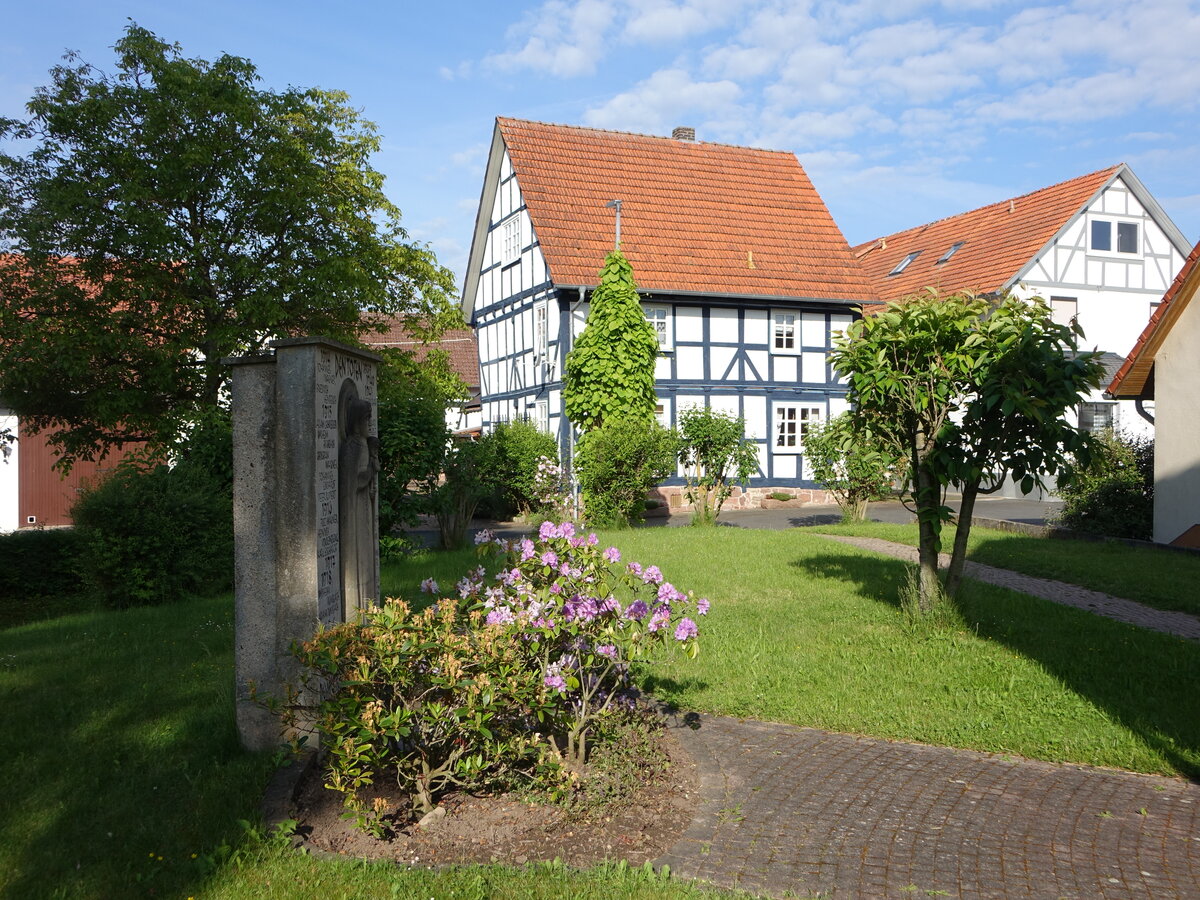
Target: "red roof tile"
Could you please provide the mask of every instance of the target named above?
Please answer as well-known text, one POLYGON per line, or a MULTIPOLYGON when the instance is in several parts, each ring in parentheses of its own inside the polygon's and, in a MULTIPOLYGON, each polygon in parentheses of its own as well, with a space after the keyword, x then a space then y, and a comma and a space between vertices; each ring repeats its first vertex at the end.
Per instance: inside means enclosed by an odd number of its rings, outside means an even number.
POLYGON ((1113 177, 1124 167, 1118 165, 1017 197, 861 244, 853 249, 879 298, 891 301, 932 288, 944 293, 967 291, 989 293, 1002 290, 1113 177), (909 253, 921 252, 900 274, 888 275, 909 253), (946 262, 938 264, 938 260, 957 242, 964 242, 946 262))
POLYGON ((1159 305, 1153 312, 1149 321, 1122 366, 1116 373, 1106 392, 1114 397, 1124 398, 1153 397, 1145 394, 1145 389, 1154 364, 1155 356, 1164 339, 1200 286, 1200 243, 1196 243, 1159 305))
POLYGON ((380 333, 368 333, 361 336, 361 340, 369 347, 380 348, 391 347, 413 351, 417 359, 423 361, 431 348, 448 351, 451 368, 470 386, 478 385, 480 377, 478 359, 478 347, 475 331, 470 328, 452 329, 445 332, 440 340, 431 344, 424 344, 414 338, 399 321, 394 320, 389 323, 388 331, 380 333))
POLYGON ((592 285, 614 239, 614 211, 604 205, 612 199, 621 199, 621 247, 631 263, 640 289, 754 296, 800 297, 860 301, 870 298, 869 287, 844 238, 795 156, 791 153, 500 118, 498 124, 553 281, 561 285, 592 285))

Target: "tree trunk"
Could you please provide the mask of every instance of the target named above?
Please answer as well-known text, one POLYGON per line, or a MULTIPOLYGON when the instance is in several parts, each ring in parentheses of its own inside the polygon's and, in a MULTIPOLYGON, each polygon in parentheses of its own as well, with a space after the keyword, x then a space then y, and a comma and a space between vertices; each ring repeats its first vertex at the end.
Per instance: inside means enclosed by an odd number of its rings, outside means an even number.
POLYGON ((954 546, 946 577, 945 592, 952 598, 956 597, 962 579, 974 506, 979 492, 979 479, 963 485, 960 509, 955 534, 954 546))
POLYGON ((918 554, 919 580, 918 611, 923 614, 930 612, 940 589, 938 574, 938 553, 940 546, 940 494, 938 484, 929 466, 928 459, 930 449, 923 432, 918 431, 912 444, 912 456, 919 535, 918 554))

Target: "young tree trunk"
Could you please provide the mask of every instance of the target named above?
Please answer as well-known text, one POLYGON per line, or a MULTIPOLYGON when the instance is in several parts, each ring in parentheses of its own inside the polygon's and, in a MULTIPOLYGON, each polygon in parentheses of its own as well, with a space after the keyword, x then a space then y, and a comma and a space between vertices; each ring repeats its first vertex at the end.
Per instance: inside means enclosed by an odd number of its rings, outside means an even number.
POLYGON ((960 509, 955 534, 954 546, 947 574, 945 589, 947 595, 952 598, 956 597, 961 583, 974 507, 979 491, 979 479, 975 479, 963 485, 960 509))
POLYGON ((919 590, 918 611, 924 614, 931 610, 940 588, 938 576, 938 560, 940 525, 939 511, 940 495, 937 482, 930 470, 927 460, 918 452, 914 452, 914 469, 917 489, 916 496, 919 536, 918 558, 919 572, 919 590))

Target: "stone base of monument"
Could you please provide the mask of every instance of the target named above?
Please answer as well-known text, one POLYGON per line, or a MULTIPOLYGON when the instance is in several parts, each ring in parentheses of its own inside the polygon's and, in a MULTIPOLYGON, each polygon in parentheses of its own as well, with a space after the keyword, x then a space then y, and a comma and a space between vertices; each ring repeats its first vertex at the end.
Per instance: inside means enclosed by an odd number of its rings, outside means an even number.
MULTIPOLYGON (((277 748, 282 740, 279 719, 254 701, 251 688, 282 703, 300 685, 302 672, 289 647, 312 636, 318 627, 338 624, 379 598, 376 385, 377 355, 324 338, 314 337, 272 342, 271 353, 225 361, 233 367, 232 388, 235 552, 235 651, 237 722, 243 746, 253 751, 277 748)), ((317 698, 301 692, 299 705, 314 706, 317 698)))

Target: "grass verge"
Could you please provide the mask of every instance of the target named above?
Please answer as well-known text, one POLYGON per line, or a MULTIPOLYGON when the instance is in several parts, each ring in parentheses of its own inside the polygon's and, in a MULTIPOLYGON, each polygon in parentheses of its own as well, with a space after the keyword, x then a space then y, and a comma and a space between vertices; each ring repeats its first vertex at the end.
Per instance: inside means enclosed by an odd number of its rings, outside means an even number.
MULTIPOLYGON (((968 546, 968 559, 974 562, 1077 585, 1166 610, 1200 614, 1200 556, 1153 548, 1131 547, 1116 541, 1093 541, 1045 538, 975 527, 971 531, 968 546)), ((871 522, 855 525, 820 526, 821 532, 871 537, 917 546, 917 526, 871 522)), ((953 530, 948 528, 943 534, 943 549, 948 553, 953 541, 953 530)))

